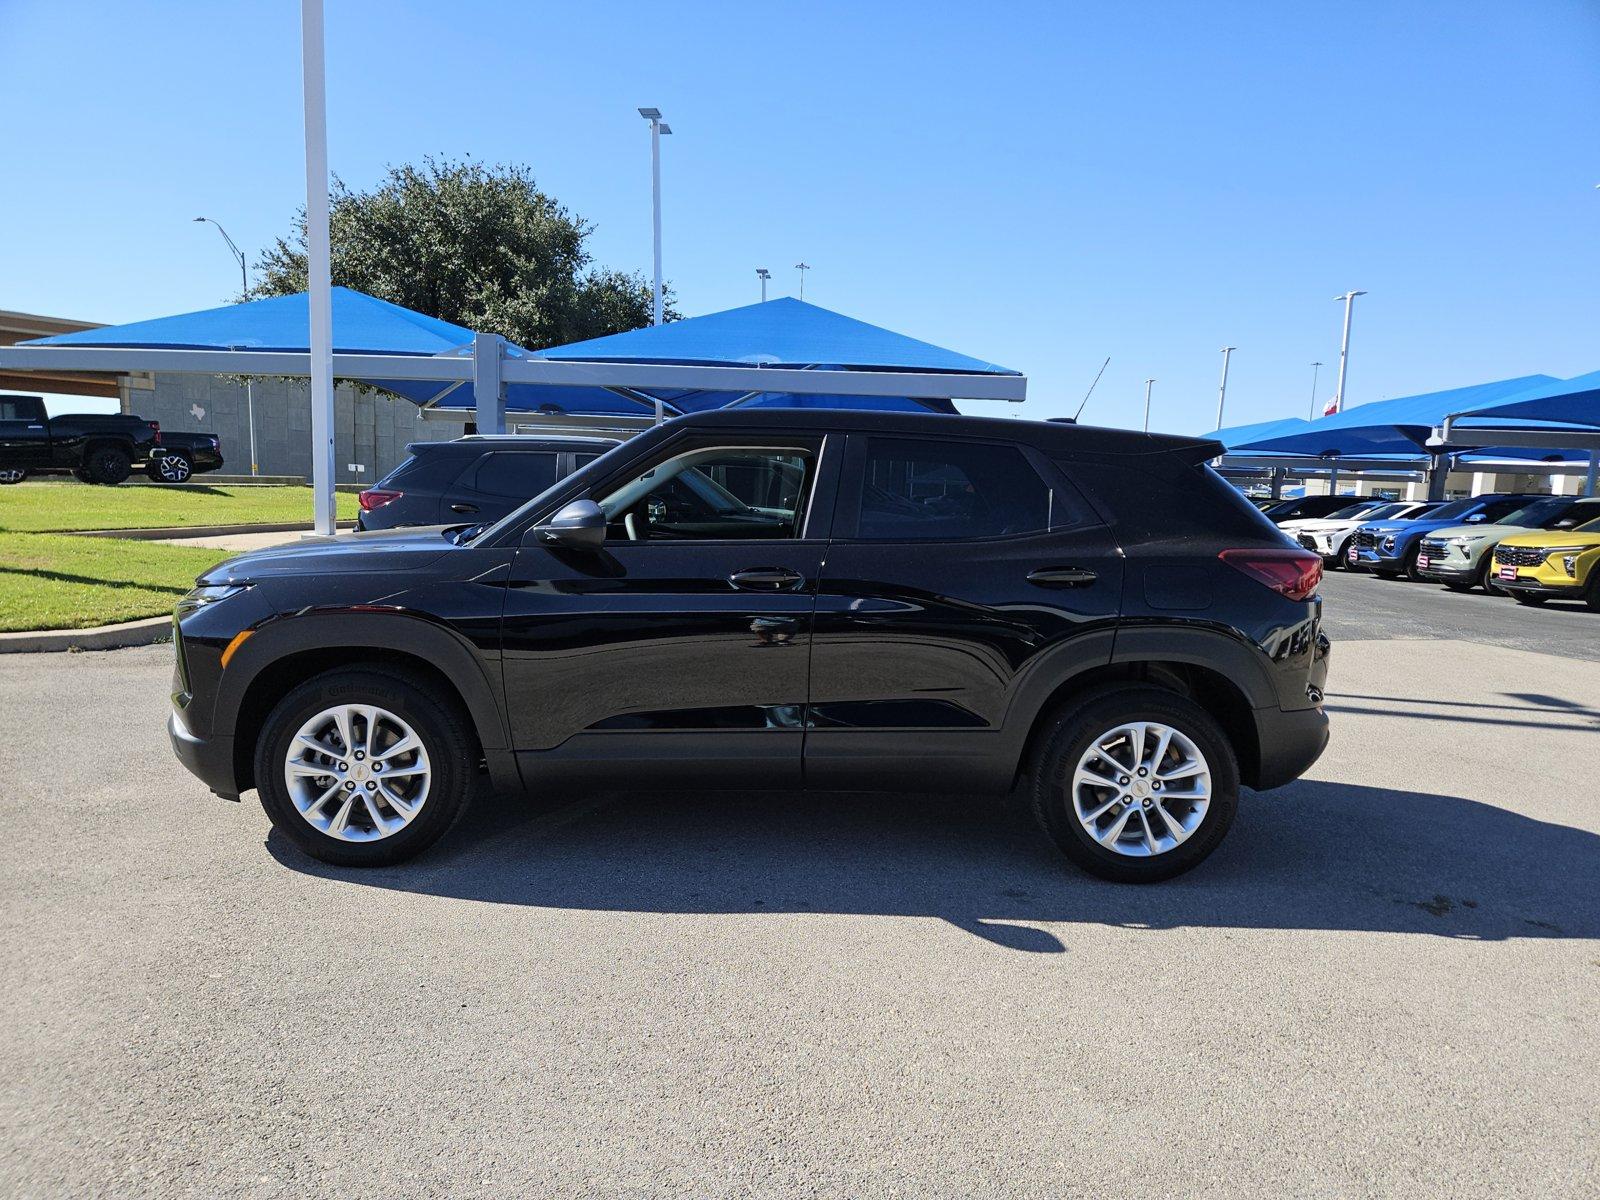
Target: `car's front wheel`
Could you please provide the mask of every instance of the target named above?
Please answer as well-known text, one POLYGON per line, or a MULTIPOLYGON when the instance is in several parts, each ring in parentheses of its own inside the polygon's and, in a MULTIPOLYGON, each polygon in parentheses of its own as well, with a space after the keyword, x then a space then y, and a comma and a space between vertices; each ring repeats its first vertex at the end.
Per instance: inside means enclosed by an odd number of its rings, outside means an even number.
POLYGON ((12 484, 19 483, 26 479, 28 471, 22 468, 8 468, 0 471, 0 484, 12 484))
POLYGON ((346 866, 378 866, 398 862, 422 851, 446 833, 466 808, 478 758, 467 718, 455 702, 437 696, 424 680, 405 672, 362 668, 332 671, 310 679, 287 693, 269 715, 255 749, 255 780, 264 809, 278 831, 302 851, 324 861, 346 866))
POLYGON ((1153 882, 1169 878, 1195 867, 1218 846, 1233 820, 1238 804, 1238 766, 1232 747, 1216 722, 1195 702, 1165 689, 1135 686, 1088 695, 1055 716, 1033 766, 1034 813, 1045 831, 1071 861, 1096 875, 1118 882, 1153 882))

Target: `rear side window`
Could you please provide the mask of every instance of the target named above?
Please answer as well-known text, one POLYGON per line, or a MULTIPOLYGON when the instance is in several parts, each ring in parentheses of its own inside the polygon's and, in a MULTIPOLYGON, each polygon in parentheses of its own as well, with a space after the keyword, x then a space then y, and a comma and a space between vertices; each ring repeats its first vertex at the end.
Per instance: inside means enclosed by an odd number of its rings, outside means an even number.
POLYGON ((554 452, 498 451, 482 456, 474 468, 466 473, 461 482, 482 494, 517 500, 529 500, 553 485, 557 478, 557 456, 554 452))
POLYGON ((392 484, 400 477, 410 470, 416 462, 416 455, 409 455, 399 463, 373 485, 376 488, 382 488, 392 484))
POLYGON ((1004 445, 869 437, 863 467, 856 536, 861 539, 889 541, 978 539, 1041 532, 1051 528, 1052 491, 1018 448, 1004 445))

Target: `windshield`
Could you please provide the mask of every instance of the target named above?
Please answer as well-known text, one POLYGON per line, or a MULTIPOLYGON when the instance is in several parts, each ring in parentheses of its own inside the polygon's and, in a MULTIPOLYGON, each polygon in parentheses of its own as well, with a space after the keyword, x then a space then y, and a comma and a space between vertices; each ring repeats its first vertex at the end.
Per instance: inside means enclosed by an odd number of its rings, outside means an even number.
POLYGON ((1368 514, 1368 519, 1382 519, 1397 516, 1407 510, 1411 506, 1405 503, 1388 503, 1378 507, 1368 514))
POLYGON ((1600 519, 1596 519, 1576 528, 1573 532, 1592 533, 1600 534, 1600 519))
POLYGON ((1327 520, 1331 521, 1349 519, 1377 514, 1376 510, 1381 507, 1370 501, 1366 501, 1339 509, 1328 515, 1327 520))
POLYGON ((1574 503, 1573 499, 1562 497, 1549 497, 1529 504, 1513 512, 1498 522, 1509 525, 1542 528, 1548 523, 1560 519, 1574 503))
POLYGON ((1446 504, 1436 509, 1429 514, 1429 520, 1449 520, 1459 516, 1464 516, 1479 507, 1480 501, 1474 498, 1463 498, 1446 504))
POLYGON ((530 499, 499 520, 474 526, 460 532, 456 539, 461 544, 470 544, 486 538, 517 521, 531 507, 539 504, 545 495, 558 488, 564 488, 573 481, 581 478, 590 479, 608 470, 607 464, 628 442, 619 442, 613 447, 581 466, 571 474, 557 481, 548 488, 530 499))

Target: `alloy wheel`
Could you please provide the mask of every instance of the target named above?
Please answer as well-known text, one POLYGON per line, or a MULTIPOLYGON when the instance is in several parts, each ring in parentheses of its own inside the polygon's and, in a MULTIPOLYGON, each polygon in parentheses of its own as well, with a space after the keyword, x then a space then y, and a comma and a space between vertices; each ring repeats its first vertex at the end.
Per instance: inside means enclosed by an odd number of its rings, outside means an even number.
POLYGON ((158 465, 158 470, 161 478, 164 482, 175 483, 185 482, 192 474, 191 466, 185 458, 179 455, 166 455, 161 458, 158 465))
POLYGON ((1080 758, 1070 783, 1074 814, 1091 839, 1107 850, 1130 857, 1151 857, 1168 852, 1185 842, 1202 824, 1210 804, 1212 785, 1210 765, 1196 743, 1181 731, 1156 721, 1137 721, 1119 725, 1098 736, 1080 758))
POLYGON ((348 842, 371 842, 395 835, 417 817, 426 801, 433 776, 426 748, 412 727, 396 714, 374 705, 342 705, 323 710, 305 722, 291 741, 284 765, 285 784, 294 807, 313 828, 331 837, 348 842))

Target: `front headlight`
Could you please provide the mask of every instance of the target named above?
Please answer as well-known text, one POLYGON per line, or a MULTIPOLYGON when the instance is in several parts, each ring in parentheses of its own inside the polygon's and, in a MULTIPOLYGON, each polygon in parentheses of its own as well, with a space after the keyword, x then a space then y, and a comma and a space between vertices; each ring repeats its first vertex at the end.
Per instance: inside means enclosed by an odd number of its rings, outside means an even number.
POLYGON ((218 585, 200 585, 193 589, 183 597, 183 602, 195 608, 218 602, 245 591, 250 585, 246 584, 220 584, 218 585))
POLYGON ((1570 577, 1576 578, 1576 566, 1579 555, 1576 552, 1563 556, 1563 565, 1566 572, 1570 577))
POLYGON ((1474 544, 1487 540, 1489 535, 1464 535, 1452 537, 1448 540, 1449 544, 1460 548, 1465 549, 1474 544))

